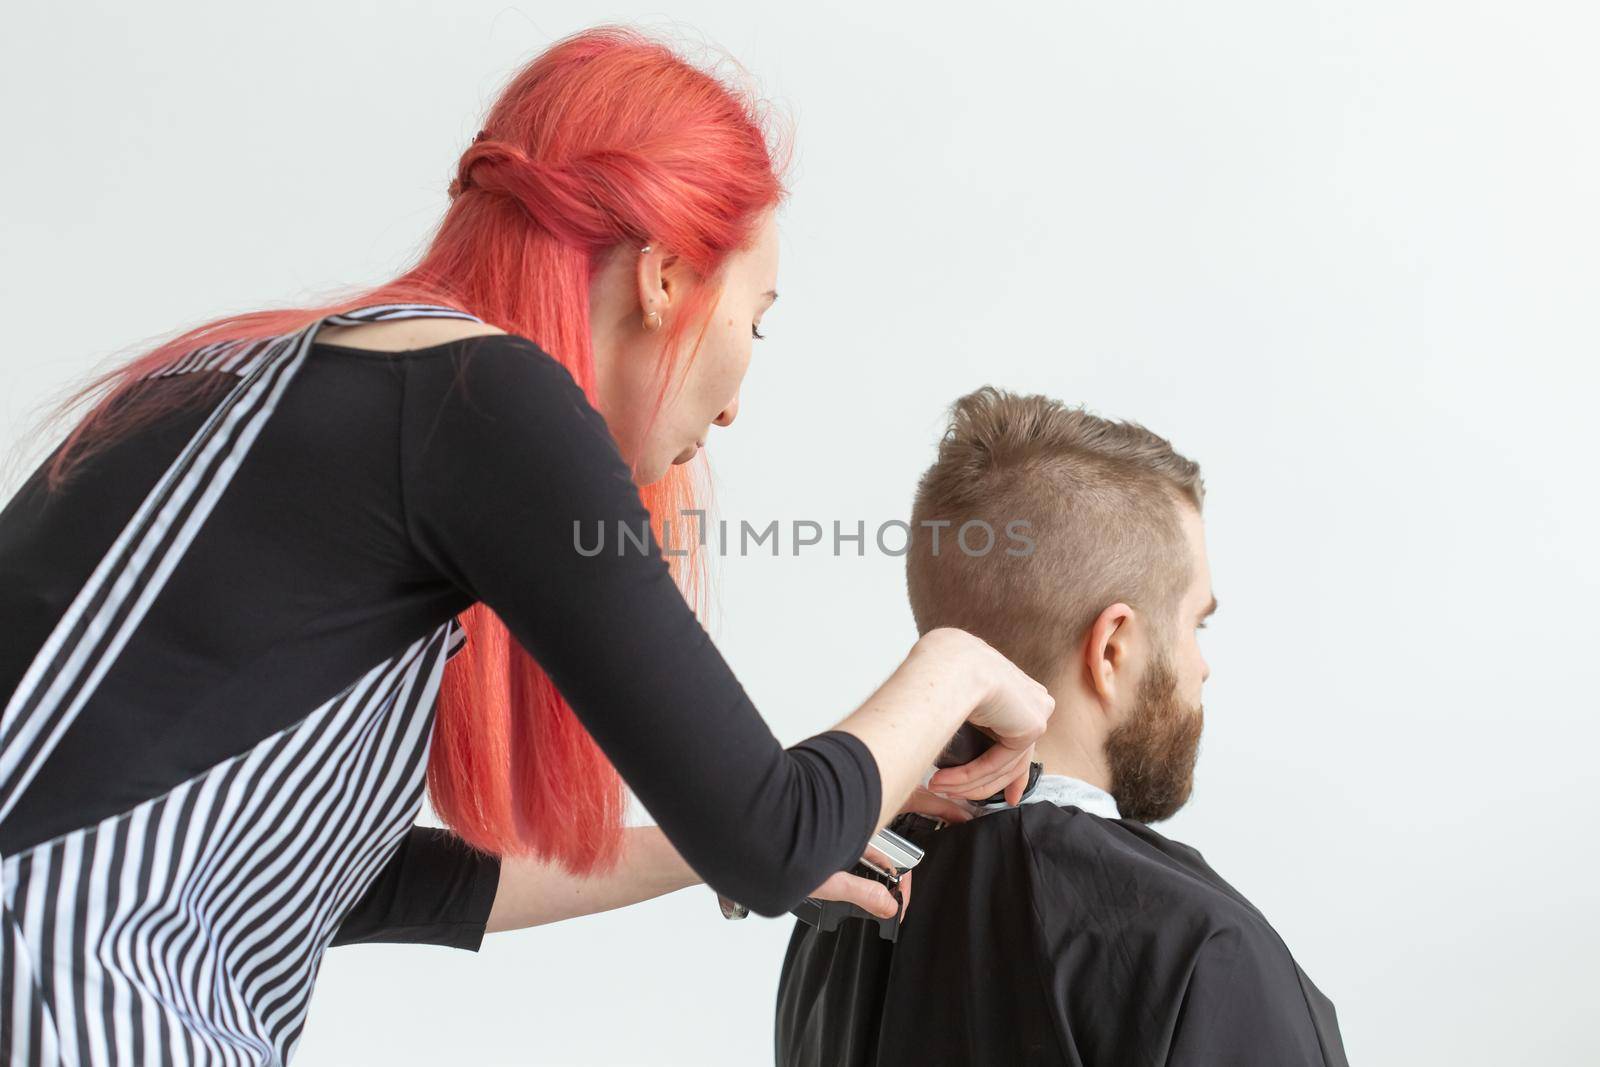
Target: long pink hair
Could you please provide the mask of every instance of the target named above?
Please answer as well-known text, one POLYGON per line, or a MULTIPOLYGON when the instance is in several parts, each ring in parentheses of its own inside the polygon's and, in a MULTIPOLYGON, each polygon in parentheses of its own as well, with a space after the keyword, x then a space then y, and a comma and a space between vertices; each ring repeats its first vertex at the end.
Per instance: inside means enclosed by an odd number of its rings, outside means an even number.
MULTIPOLYGON (((747 245, 761 215, 783 198, 782 170, 762 103, 636 30, 602 26, 559 41, 519 71, 491 108, 481 134, 459 159, 447 213, 417 265, 386 284, 319 306, 260 311, 221 318, 193 328, 91 381, 60 406, 62 413, 100 394, 54 456, 47 472, 50 487, 62 485, 76 465, 126 431, 167 409, 214 395, 227 383, 210 374, 175 375, 161 391, 140 391, 115 404, 144 374, 205 343, 292 333, 330 314, 371 304, 409 302, 441 304, 470 312, 492 325, 533 340, 565 366, 595 401, 588 295, 594 274, 619 243, 654 243, 682 257, 701 279, 680 314, 661 332, 661 383, 653 418, 703 333, 728 255, 747 245)), ((446 824, 480 850, 554 858, 577 874, 610 868, 619 854, 626 798, 620 778, 547 676, 487 607, 477 603, 461 615, 469 643, 447 666, 440 693, 427 776, 433 807, 446 824)), ((698 493, 689 467, 676 467, 640 493, 658 523, 695 505, 698 493)), ((694 554, 668 560, 692 603, 699 593, 702 561, 694 554)))

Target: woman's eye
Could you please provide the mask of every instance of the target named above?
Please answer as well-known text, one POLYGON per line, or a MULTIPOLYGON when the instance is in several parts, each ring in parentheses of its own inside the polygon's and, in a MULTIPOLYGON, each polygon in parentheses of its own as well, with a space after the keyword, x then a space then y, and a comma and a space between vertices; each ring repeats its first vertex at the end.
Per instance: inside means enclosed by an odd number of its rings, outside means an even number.
POLYGON ((757 340, 764 339, 764 335, 752 324, 752 337, 757 340))

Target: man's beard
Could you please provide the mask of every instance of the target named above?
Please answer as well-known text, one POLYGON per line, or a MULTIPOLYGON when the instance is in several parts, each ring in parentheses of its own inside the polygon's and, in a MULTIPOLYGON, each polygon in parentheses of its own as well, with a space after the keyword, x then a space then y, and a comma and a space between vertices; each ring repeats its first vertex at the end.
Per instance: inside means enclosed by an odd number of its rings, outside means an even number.
POLYGON ((1151 661, 1138 687, 1135 706, 1126 720, 1110 732, 1104 747, 1111 774, 1111 792, 1122 817, 1149 824, 1167 819, 1177 812, 1190 796, 1203 722, 1203 706, 1185 707, 1180 700, 1170 659, 1162 652, 1151 661))

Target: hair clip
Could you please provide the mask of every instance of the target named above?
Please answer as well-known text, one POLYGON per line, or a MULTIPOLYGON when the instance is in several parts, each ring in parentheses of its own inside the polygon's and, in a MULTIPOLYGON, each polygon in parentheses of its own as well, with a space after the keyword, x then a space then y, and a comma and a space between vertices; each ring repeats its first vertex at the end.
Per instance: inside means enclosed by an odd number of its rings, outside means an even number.
POLYGON ((474 138, 474 143, 480 142, 488 138, 490 135, 488 129, 480 129, 474 138))

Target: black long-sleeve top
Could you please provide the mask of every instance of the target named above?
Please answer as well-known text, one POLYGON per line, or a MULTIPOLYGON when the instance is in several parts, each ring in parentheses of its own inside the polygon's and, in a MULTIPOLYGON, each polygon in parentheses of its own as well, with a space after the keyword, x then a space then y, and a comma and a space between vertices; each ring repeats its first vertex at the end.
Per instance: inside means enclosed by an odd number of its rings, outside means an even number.
MULTIPOLYGON (((154 599, 67 729, 0 819, 0 855, 11 858, 148 805, 262 747, 342 693, 367 669, 443 627, 460 641, 452 616, 478 600, 490 606, 551 676, 581 720, 676 847, 709 885, 767 916, 781 914, 832 873, 860 857, 880 806, 880 779, 871 751, 849 733, 828 731, 784 750, 678 591, 656 544, 616 552, 618 524, 640 531, 649 517, 603 420, 564 368, 525 337, 490 334, 394 354, 314 343, 154 599), (588 557, 574 550, 575 521, 589 543, 602 523, 612 550, 588 557)), ((0 515, 0 693, 13 693, 68 607, 210 410, 192 408, 163 416, 92 459, 61 493, 47 497, 37 470, 0 515)), ((441 831, 416 828, 376 865, 351 875, 361 893, 340 920, 332 944, 393 939, 477 948, 494 894, 500 863, 441 831)), ((162 389, 167 379, 156 375, 139 388, 162 389)), ((200 363, 176 372, 219 373, 200 363)))

